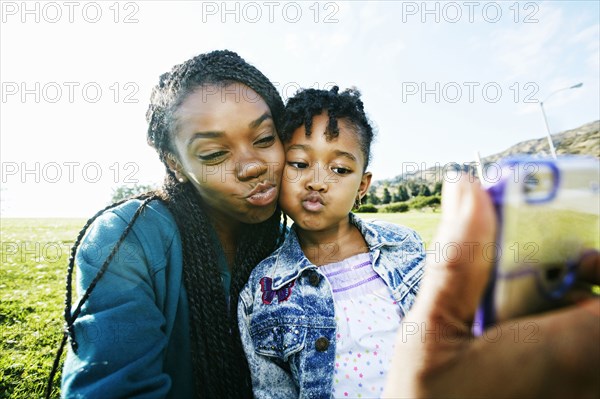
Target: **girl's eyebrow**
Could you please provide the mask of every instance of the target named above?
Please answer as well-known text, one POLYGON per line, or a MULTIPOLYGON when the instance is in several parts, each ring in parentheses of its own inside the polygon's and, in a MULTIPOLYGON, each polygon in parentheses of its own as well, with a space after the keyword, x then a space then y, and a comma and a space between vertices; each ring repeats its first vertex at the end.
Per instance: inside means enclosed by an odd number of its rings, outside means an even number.
POLYGON ((350 160, 354 162, 358 162, 357 161, 356 157, 352 154, 348 152, 339 150, 336 150, 335 152, 336 156, 348 158, 350 160))
POLYGON ((295 150, 299 150, 307 152, 311 150, 311 148, 309 145, 297 144, 294 144, 289 147, 286 151, 295 150))
MULTIPOLYGON (((357 158, 351 153, 344 151, 340 150, 337 150, 333 151, 336 157, 343 157, 349 159, 349 160, 354 162, 358 162, 357 158)), ((312 149, 310 145, 300 144, 295 144, 287 148, 286 152, 294 150, 299 150, 307 152, 310 152, 312 149)))

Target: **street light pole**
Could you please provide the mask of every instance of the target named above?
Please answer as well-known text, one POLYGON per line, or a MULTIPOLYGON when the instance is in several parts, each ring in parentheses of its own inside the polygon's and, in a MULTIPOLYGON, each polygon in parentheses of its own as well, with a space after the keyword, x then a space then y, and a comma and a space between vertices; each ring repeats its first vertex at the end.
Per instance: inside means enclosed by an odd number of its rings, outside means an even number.
POLYGON ((540 105, 544 119, 547 133, 547 138, 552 157, 555 159, 557 158, 555 147, 552 140, 551 135, 550 129, 545 111, 543 106, 544 102, 548 100, 551 96, 561 91, 566 90, 582 87, 583 83, 579 83, 568 87, 556 90, 547 96, 545 100, 540 102, 540 105))

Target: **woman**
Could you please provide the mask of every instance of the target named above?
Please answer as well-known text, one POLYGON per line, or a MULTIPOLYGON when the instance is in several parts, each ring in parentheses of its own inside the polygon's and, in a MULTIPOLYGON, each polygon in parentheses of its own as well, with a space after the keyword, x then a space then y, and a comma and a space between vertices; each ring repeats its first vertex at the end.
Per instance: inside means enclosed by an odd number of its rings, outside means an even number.
POLYGON ((148 113, 148 141, 157 151, 166 168, 165 183, 160 191, 112 206, 88 222, 77 241, 78 289, 91 291, 80 312, 70 309, 70 286, 66 314, 71 345, 64 368, 62 390, 64 396, 105 397, 184 397, 239 398, 251 396, 249 375, 240 342, 236 319, 238 293, 255 265, 275 249, 282 234, 277 200, 283 161, 283 149, 277 133, 283 116, 283 102, 271 82, 258 70, 231 51, 217 51, 192 58, 162 76, 153 92, 148 113), (117 251, 112 261, 106 259, 116 246, 117 251))

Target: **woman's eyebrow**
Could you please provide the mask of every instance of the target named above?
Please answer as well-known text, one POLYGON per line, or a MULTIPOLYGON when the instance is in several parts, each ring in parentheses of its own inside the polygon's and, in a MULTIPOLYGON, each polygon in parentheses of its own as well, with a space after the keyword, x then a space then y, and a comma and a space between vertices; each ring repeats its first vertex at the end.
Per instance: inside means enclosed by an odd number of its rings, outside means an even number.
MULTIPOLYGON (((197 132, 192 135, 186 144, 189 146, 197 139, 201 139, 216 138, 222 137, 225 133, 222 131, 207 131, 203 132, 197 132)), ((255 120, 249 123, 250 128, 254 129, 261 125, 264 121, 268 119, 272 119, 270 112, 266 112, 255 120)))
POLYGON ((223 136, 224 132, 220 131, 206 131, 204 132, 197 132, 192 135, 189 139, 187 143, 188 147, 189 146, 197 139, 206 138, 217 138, 223 136))
POLYGON ((251 129, 255 129, 256 128, 262 124, 262 122, 268 119, 272 119, 272 117, 270 113, 269 112, 265 112, 265 113, 255 120, 250 123, 249 126, 251 129))

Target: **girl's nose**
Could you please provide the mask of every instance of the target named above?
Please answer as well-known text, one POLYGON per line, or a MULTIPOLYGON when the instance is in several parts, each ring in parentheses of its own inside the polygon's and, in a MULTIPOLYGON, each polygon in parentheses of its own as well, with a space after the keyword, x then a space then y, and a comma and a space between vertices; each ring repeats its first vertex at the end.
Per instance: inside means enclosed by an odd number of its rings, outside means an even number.
POLYGON ((305 172, 310 174, 307 180, 306 187, 308 190, 320 192, 326 192, 328 188, 328 184, 325 181, 326 177, 326 173, 320 168, 318 162, 309 171, 305 172))

